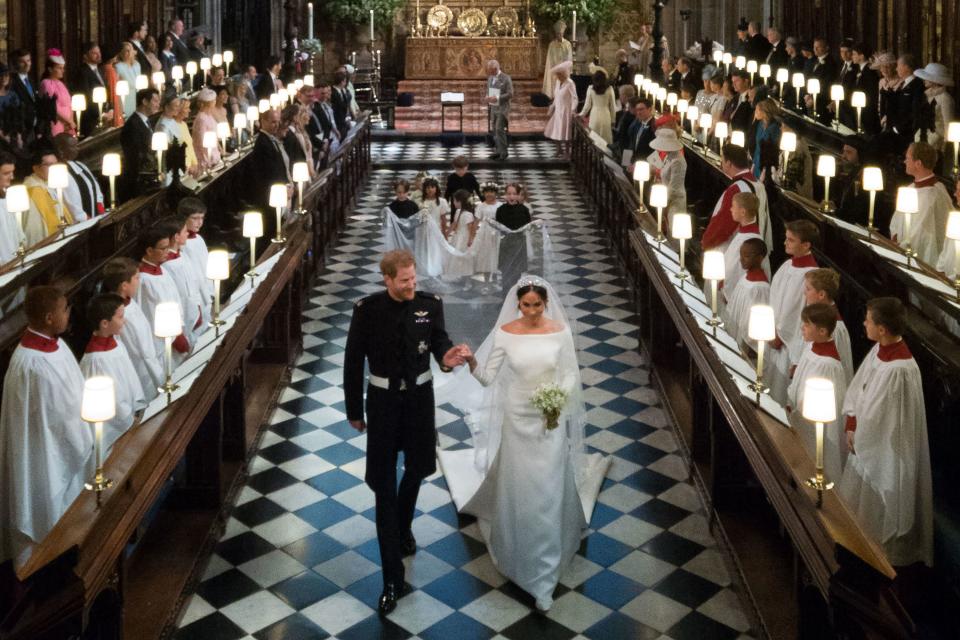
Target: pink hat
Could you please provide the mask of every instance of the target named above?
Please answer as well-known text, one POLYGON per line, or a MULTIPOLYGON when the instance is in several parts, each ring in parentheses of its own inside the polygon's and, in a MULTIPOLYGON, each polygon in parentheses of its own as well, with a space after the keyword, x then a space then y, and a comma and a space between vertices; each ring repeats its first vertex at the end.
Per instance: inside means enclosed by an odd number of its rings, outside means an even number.
POLYGON ((55 48, 47 49, 47 57, 49 61, 56 64, 65 65, 65 60, 60 50, 55 48))
POLYGON ((573 63, 571 60, 567 60, 560 63, 555 66, 551 69, 551 73, 564 73, 569 76, 572 71, 573 63))

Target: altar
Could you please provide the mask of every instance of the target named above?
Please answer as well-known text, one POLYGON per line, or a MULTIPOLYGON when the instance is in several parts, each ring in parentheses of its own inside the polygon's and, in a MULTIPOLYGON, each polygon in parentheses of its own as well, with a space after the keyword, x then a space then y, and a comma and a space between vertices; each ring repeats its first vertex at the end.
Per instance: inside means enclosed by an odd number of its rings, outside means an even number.
POLYGON ((411 37, 406 39, 405 78, 413 80, 438 79, 449 80, 485 79, 487 61, 494 59, 498 60, 503 70, 515 80, 542 78, 543 70, 540 41, 538 37, 411 37))

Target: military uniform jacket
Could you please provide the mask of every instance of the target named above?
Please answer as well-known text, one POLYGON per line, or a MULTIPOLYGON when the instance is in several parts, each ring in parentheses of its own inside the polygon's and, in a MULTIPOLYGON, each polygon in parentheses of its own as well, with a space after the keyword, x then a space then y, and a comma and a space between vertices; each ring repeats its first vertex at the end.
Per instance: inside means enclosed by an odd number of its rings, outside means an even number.
POLYGON ((410 390, 416 387, 416 377, 430 369, 431 353, 441 365, 444 354, 453 346, 444 328, 443 304, 440 298, 432 293, 418 292, 412 301, 396 302, 385 291, 365 298, 355 304, 346 346, 343 387, 348 420, 363 420, 363 389, 364 359, 368 361, 370 374, 390 379, 390 390, 399 389, 401 379, 410 390))

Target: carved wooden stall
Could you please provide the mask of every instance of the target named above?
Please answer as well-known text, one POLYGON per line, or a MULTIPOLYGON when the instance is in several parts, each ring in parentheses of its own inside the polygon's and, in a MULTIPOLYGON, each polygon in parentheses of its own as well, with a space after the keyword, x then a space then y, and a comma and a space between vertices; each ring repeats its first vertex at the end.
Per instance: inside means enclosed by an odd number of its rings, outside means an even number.
MULTIPOLYGON (((244 477, 244 465, 302 346, 300 313, 315 271, 322 267, 326 249, 336 238, 370 165, 369 123, 364 117, 348 136, 334 162, 305 189, 304 204, 309 214, 285 222, 286 244, 269 246, 257 262, 272 265, 183 398, 128 431, 115 445, 105 464, 105 474, 114 481, 98 508, 94 493, 84 491, 22 566, 0 565, 0 639, 156 637, 174 622, 184 584, 198 578, 197 559, 203 558, 227 521, 223 507, 230 504, 244 477)), ((67 283, 70 300, 84 301, 104 260, 114 255, 131 255, 140 232, 172 211, 165 190, 128 202, 72 243, 70 256, 56 254, 30 273, 29 281, 9 283, 8 288, 58 281, 67 283)), ((245 284, 243 275, 249 260, 245 239, 239 237, 237 183, 250 168, 244 158, 229 167, 196 194, 208 203, 209 244, 238 247, 223 298, 245 284)), ((23 317, 12 313, 2 319, 4 364, 24 327, 23 317)), ((70 341, 82 346, 80 334, 70 341)))
MULTIPOLYGON (((804 485, 814 466, 795 433, 743 395, 728 372, 713 339, 698 325, 687 295, 680 291, 666 268, 663 256, 677 247, 660 252, 648 236, 655 231, 655 220, 645 211, 639 214, 636 186, 592 143, 584 126, 575 125, 573 162, 578 180, 595 197, 597 214, 628 274, 634 293, 641 340, 691 463, 692 478, 704 489, 713 532, 733 553, 735 567, 758 614, 757 624, 772 637, 912 637, 917 628, 902 604, 893 582, 896 575, 879 546, 866 536, 838 494, 826 492, 822 508, 817 509, 815 492, 804 485)), ((952 336, 928 316, 924 306, 910 299, 911 330, 907 338, 924 374, 931 448, 952 447, 953 436, 942 429, 957 410, 954 388, 960 372, 957 346, 952 336)), ((835 262, 818 253, 818 261, 840 269, 844 283, 841 304, 854 338, 855 360, 864 355, 865 340, 857 328, 865 299, 913 288, 875 258, 867 265, 852 251, 835 262)), ((717 168, 687 148, 689 196, 715 200, 726 185, 717 168)), ((830 246, 830 258, 848 245, 830 246)), ((699 267, 689 260, 686 267, 696 275, 699 267)), ((827 243, 844 242, 827 234, 827 243)))

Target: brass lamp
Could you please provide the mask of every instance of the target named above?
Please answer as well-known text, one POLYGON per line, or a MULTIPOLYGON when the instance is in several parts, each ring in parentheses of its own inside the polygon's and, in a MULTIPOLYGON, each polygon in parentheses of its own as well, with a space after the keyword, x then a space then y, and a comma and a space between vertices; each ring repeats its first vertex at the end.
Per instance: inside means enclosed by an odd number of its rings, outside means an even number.
POLYGON ((307 211, 304 207, 303 196, 303 192, 304 184, 310 180, 308 166, 306 162, 297 162, 293 164, 291 172, 293 180, 297 186, 298 196, 298 206, 295 212, 300 215, 306 215, 307 211))
POLYGON ((722 322, 718 314, 718 282, 725 280, 725 268, 724 253, 717 250, 709 250, 704 253, 703 258, 702 273, 704 280, 709 281, 711 286, 711 306, 712 316, 706 323, 713 328, 714 335, 715 337, 717 327, 722 326, 722 322))
POLYGON ((198 69, 197 61, 192 60, 188 60, 185 66, 186 73, 188 74, 190 84, 188 92, 193 90, 194 86, 194 78, 197 73, 198 69))
MULTIPOLYGON (((23 214, 30 209, 29 193, 25 185, 19 184, 8 187, 6 194, 6 202, 7 210, 14 214, 17 222, 18 228, 23 229, 23 214)), ((21 263, 22 269, 26 251, 24 236, 21 234, 20 241, 16 254, 21 263)))
POLYGON ((733 130, 730 135, 730 144, 737 145, 735 146, 745 147, 745 132, 738 130, 733 130))
POLYGON ((818 78, 811 78, 807 80, 806 91, 812 96, 813 110, 813 118, 816 119, 818 115, 817 108, 817 98, 821 91, 821 86, 818 78))
POLYGON ((779 68, 776 73, 775 79, 779 86, 779 96, 781 105, 782 105, 784 96, 784 85, 790 80, 789 74, 789 70, 785 68, 779 68))
POLYGON ((56 191, 57 195, 57 206, 59 217, 59 228, 62 232, 67 226, 65 203, 63 201, 63 190, 67 188, 69 183, 69 176, 66 164, 58 163, 48 167, 47 185, 56 191))
POLYGON ((791 81, 791 83, 796 93, 796 107, 797 111, 801 111, 801 91, 805 86, 806 81, 803 73, 798 72, 793 74, 791 81))
POLYGON ((109 181, 110 195, 110 211, 116 210, 116 193, 115 182, 117 177, 121 175, 121 156, 117 153, 108 153, 103 155, 101 171, 103 175, 108 177, 109 181))
POLYGON ((954 242, 954 285, 956 289, 958 302, 960 299, 960 211, 949 211, 946 228, 946 240, 954 242))
POLYGON ((215 335, 219 337, 219 328, 225 324, 225 321, 220 318, 220 298, 221 282, 229 278, 229 256, 226 250, 218 249, 209 252, 206 267, 206 277, 214 282, 213 316, 210 323, 215 329, 215 335))
POLYGON ((662 184, 655 184, 651 186, 650 199, 650 206, 657 209, 657 231, 656 240, 658 245, 663 242, 665 238, 662 232, 662 218, 663 210, 668 204, 668 189, 666 185, 662 184))
POLYGON ((960 174, 960 150, 960 122, 951 122, 948 124, 947 135, 947 141, 953 144, 953 176, 955 180, 960 174))
POLYGON ((168 149, 169 141, 167 133, 162 131, 153 133, 151 140, 151 149, 157 153, 157 164, 158 178, 162 183, 164 179, 163 162, 163 153, 168 149))
POLYGON ((86 110, 87 106, 86 96, 83 94, 75 94, 71 96, 71 110, 75 113, 77 130, 79 131, 82 112, 86 110))
POLYGON ((917 190, 913 187, 899 187, 897 194, 896 205, 896 211, 902 213, 904 218, 903 233, 904 238, 899 238, 900 244, 904 252, 907 256, 907 264, 910 265, 911 258, 917 255, 910 245, 910 228, 912 215, 919 212, 919 203, 917 190))
POLYGON ((140 74, 136 76, 134 86, 135 90, 138 91, 149 88, 149 78, 144 74, 140 74))
POLYGON ((834 484, 826 481, 824 473, 824 424, 834 422, 837 416, 835 392, 833 383, 830 379, 812 377, 805 381, 801 412, 804 419, 814 422, 816 430, 816 472, 815 476, 807 480, 806 485, 817 490, 817 508, 821 507, 823 491, 832 489, 834 484))
POLYGON ((276 237, 270 241, 276 243, 284 243, 286 240, 282 233, 282 227, 283 223, 282 216, 282 210, 287 204, 287 188, 285 184, 274 184, 270 186, 269 197, 269 206, 275 208, 276 212, 276 237))
POLYGON ((874 216, 876 195, 878 191, 882 191, 884 187, 883 174, 880 167, 868 166, 863 169, 863 189, 869 192, 868 231, 872 232, 876 231, 874 224, 874 216))
POLYGON ((95 474, 92 482, 85 484, 85 489, 95 491, 97 504, 101 506, 101 493, 112 485, 112 480, 104 476, 102 463, 103 429, 103 423, 115 417, 116 413, 116 401, 114 379, 108 376, 94 376, 84 381, 81 403, 81 419, 93 425, 95 442, 95 474))
POLYGON ((776 339, 774 311, 770 305, 755 305, 751 307, 748 323, 748 338, 757 342, 756 380, 748 386, 756 395, 756 401, 758 405, 761 394, 767 393, 770 389, 763 384, 763 371, 764 349, 766 342, 776 339))
POLYGON ((180 65, 174 65, 171 69, 171 78, 174 82, 176 90, 178 95, 182 93, 182 82, 184 75, 184 68, 180 65))
POLYGON ((649 180, 650 176, 650 164, 645 160, 640 160, 634 164, 633 178, 638 184, 638 213, 643 213, 646 209, 643 203, 643 192, 645 182, 649 180))
POLYGON ((781 136, 780 141, 780 149, 783 153, 783 164, 781 168, 784 173, 785 173, 789 164, 789 158, 790 154, 796 151, 797 139, 796 133, 791 131, 784 131, 781 136))
POLYGON ((835 129, 839 131, 840 119, 840 109, 841 103, 845 98, 845 94, 844 87, 839 84, 833 84, 830 89, 830 95, 831 101, 833 101, 835 105, 834 122, 835 129))
POLYGON ((821 211, 827 213, 831 213, 835 211, 835 207, 830 200, 830 194, 829 190, 831 178, 835 177, 836 173, 836 159, 832 156, 825 153, 819 156, 817 167, 817 175, 824 178, 825 187, 824 198, 820 206, 821 211))
POLYGON ((851 95, 851 106, 855 108, 857 113, 857 133, 862 133, 862 109, 866 107, 866 94, 862 91, 854 91, 851 95))
POLYGON ((180 387, 172 381, 173 364, 172 351, 173 340, 182 333, 182 316, 179 302, 161 302, 155 307, 154 324, 154 335, 165 340, 165 382, 157 389, 162 393, 166 393, 168 405, 171 401, 172 393, 180 387))
POLYGON ((263 217, 261 213, 257 211, 244 212, 242 231, 243 237, 249 238, 250 244, 250 270, 245 276, 255 279, 257 274, 255 270, 256 262, 256 239, 263 237, 263 217))
POLYGON ((685 281, 691 277, 685 266, 685 242, 692 237, 692 220, 690 214, 686 213, 675 213, 673 217, 671 225, 671 234, 673 238, 679 241, 679 246, 680 270, 676 276, 680 280, 682 289, 685 281))

